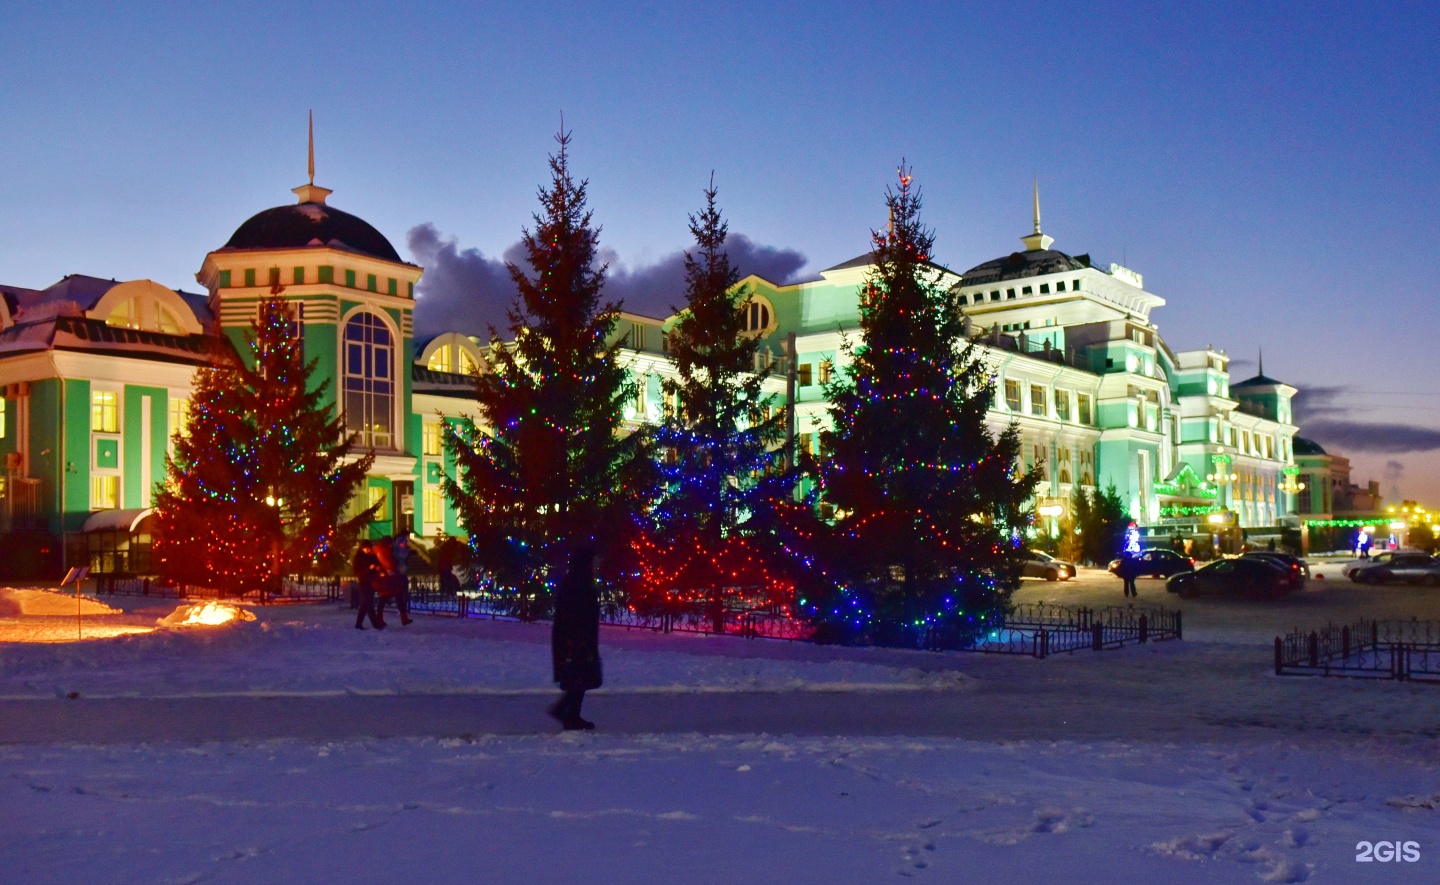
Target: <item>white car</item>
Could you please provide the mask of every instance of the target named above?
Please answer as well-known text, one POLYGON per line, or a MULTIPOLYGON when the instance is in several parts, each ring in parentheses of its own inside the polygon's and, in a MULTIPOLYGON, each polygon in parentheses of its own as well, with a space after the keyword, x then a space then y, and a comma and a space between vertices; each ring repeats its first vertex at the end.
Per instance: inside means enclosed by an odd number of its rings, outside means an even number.
POLYGON ((1424 551, 1409 549, 1401 549, 1399 550, 1387 551, 1376 554, 1367 559, 1356 559, 1344 563, 1341 568, 1341 575, 1354 581, 1354 574, 1358 569, 1379 564, 1386 564, 1397 555, 1423 554, 1428 556, 1424 551))

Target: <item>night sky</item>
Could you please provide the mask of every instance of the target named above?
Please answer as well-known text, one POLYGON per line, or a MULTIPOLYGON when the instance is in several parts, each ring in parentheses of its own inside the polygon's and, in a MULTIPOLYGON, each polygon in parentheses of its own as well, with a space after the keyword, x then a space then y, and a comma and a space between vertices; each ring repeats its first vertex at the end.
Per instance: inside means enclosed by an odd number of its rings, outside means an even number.
POLYGON ((1132 266, 1169 305, 1152 315, 1172 348, 1225 347, 1237 381, 1252 374, 1262 345, 1267 374, 1303 388, 1301 431, 1352 457, 1358 478, 1440 507, 1440 389, 1436 381, 1440 124, 1440 5, 1250 3, 1144 11, 1115 4, 720 5, 682 11, 669 5, 396 5, 228 4, 226 9, 8 3, 0 14, 0 283, 43 288, 68 273, 153 280, 193 291, 200 261, 252 213, 294 200, 287 190, 305 181, 305 113, 315 110, 318 183, 336 190, 330 203, 367 219, 432 274, 422 287, 421 318, 499 319, 506 295, 497 265, 529 222, 562 111, 574 135, 572 169, 590 180, 590 200, 615 272, 614 293, 642 312, 663 312, 687 222, 713 169, 744 269, 795 280, 866 251, 868 230, 884 222, 883 192, 902 157, 914 166, 941 261, 958 271, 1016 249, 1029 227, 1031 178, 1040 179, 1045 229, 1059 249, 1132 266), (491 302, 449 314, 456 291, 479 291, 491 302))

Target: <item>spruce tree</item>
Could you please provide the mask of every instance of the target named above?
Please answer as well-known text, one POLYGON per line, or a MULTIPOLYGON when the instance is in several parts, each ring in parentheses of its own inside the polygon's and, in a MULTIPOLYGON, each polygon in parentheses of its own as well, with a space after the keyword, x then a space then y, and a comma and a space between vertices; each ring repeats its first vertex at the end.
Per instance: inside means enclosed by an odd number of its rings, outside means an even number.
POLYGON ((225 594, 278 593, 281 577, 337 563, 371 516, 370 510, 346 519, 341 515, 373 464, 373 455, 351 458, 352 441, 345 439, 343 421, 328 404, 327 381, 310 387, 317 361, 304 362, 292 311, 274 296, 262 303, 247 342, 250 360, 231 353, 217 366, 199 371, 184 434, 180 434, 166 463, 167 479, 155 498, 157 528, 154 554, 161 577, 172 583, 213 588, 225 594))
POLYGON ((1037 481, 1018 472, 1020 439, 1014 424, 996 436, 985 425, 994 383, 981 347, 968 339, 955 297, 943 284, 943 271, 931 262, 933 235, 920 221, 921 198, 906 167, 901 166, 898 188, 885 192, 891 221, 886 230, 873 232, 873 269, 860 294, 859 340, 843 346, 850 363, 827 387, 832 428, 821 434, 825 455, 815 466, 821 494, 836 509, 837 520, 824 556, 834 589, 809 593, 808 608, 824 639, 895 644, 942 641, 958 645, 1003 611, 1016 584, 1023 554, 1017 537, 1028 522, 1024 506, 1037 481))
POLYGON ((622 408, 635 389, 617 358, 618 341, 610 341, 621 305, 601 300, 606 268, 598 260, 598 231, 586 206, 587 182, 574 183, 568 165, 569 134, 562 129, 556 137, 560 149, 550 157, 551 183, 539 191, 541 210, 522 236, 526 267, 508 265, 519 294, 509 310, 511 341, 505 342, 493 327, 488 368, 476 377, 481 427, 467 434, 447 426, 447 446, 457 460, 458 476, 444 485, 476 547, 477 563, 519 594, 522 614, 537 614, 538 593, 559 577, 555 570, 578 545, 614 549, 633 524, 633 514, 645 494, 647 450, 643 435, 622 433, 622 408))
POLYGON ((685 253, 686 301, 667 337, 677 376, 662 383, 668 402, 674 403, 657 441, 668 454, 662 472, 663 497, 653 512, 658 537, 644 541, 642 564, 647 581, 661 584, 644 588, 687 598, 663 600, 674 605, 704 597, 713 616, 719 615, 724 586, 769 587, 772 571, 766 568, 762 549, 743 529, 766 495, 774 495, 782 479, 775 475, 783 454, 775 450, 783 435, 783 413, 762 389, 771 372, 771 361, 758 358, 765 343, 747 329, 745 309, 752 295, 725 249, 729 229, 716 203, 717 192, 712 177, 701 212, 688 218, 695 249, 685 253))

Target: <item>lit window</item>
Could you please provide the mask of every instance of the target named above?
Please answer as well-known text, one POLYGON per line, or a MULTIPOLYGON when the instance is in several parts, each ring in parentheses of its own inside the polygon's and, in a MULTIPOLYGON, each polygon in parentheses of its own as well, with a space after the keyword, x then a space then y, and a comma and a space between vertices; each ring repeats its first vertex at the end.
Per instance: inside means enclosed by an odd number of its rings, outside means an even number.
POLYGON ((476 374, 476 363, 470 355, 457 345, 447 344, 436 349, 428 361, 427 366, 430 370, 449 373, 466 374, 476 374))
POLYGON ((1046 390, 1043 386, 1035 385, 1030 385, 1031 414, 1044 417, 1047 413, 1047 399, 1046 390))
POLYGON ((90 509, 95 510, 114 509, 119 508, 120 476, 114 474, 92 475, 90 509))
POLYGON ((132 298, 117 306, 106 319, 106 325, 120 328, 141 329, 140 323, 138 299, 132 298))
POLYGON ((6 420, 7 416, 7 401, 0 397, 0 438, 5 438, 7 431, 7 424, 6 420))
POLYGON ((831 383, 833 370, 833 362, 830 360, 822 360, 819 364, 819 383, 823 385, 831 383))
POLYGON ((369 507, 376 508, 373 519, 378 521, 389 520, 388 496, 383 488, 370 485, 367 489, 367 501, 369 507))
POLYGON ((92 391, 91 428, 92 432, 118 433, 118 393, 111 391, 92 391))
POLYGON ((1022 410, 1021 391, 1020 385, 1018 381, 1008 379, 1004 382, 1005 388, 1005 398, 1008 409, 1013 412, 1019 412, 1022 410))
POLYGON ((168 403, 168 409, 170 437, 188 438, 189 434, 188 424, 190 411, 190 400, 182 398, 172 397, 168 403))
POLYGON ((1083 425, 1090 425, 1092 421, 1091 396, 1082 393, 1078 395, 1078 401, 1077 414, 1078 422, 1083 425))
POLYGON ((380 317, 370 313, 358 313, 345 324, 344 409, 347 432, 356 435, 359 445, 376 448, 390 448, 393 444, 393 416, 395 387, 393 377, 394 337, 380 317))
POLYGON ((1059 420, 1066 421, 1070 421, 1070 392, 1065 390, 1057 390, 1055 393, 1055 404, 1056 416, 1059 420))
POLYGON ((812 385, 812 364, 809 363, 799 364, 797 371, 797 384, 803 387, 812 385))
POLYGON ((432 421, 428 420, 423 423, 423 454, 429 456, 438 456, 442 454, 443 427, 442 422, 437 420, 432 421))
POLYGON ((427 525, 432 524, 438 525, 443 522, 443 503, 444 499, 442 490, 437 488, 426 488, 423 492, 423 510, 422 519, 427 525))

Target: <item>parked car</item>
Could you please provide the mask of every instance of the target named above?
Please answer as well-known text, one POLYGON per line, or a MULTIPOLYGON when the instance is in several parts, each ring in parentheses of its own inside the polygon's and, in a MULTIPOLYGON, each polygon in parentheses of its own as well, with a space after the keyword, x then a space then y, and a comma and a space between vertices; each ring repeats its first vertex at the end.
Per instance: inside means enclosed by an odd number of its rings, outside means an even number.
POLYGON ((1271 561, 1290 569, 1300 576, 1300 585, 1303 589, 1310 576, 1309 564, 1303 559, 1294 555, 1277 551, 1251 551, 1242 554, 1242 558, 1256 558, 1271 561))
POLYGON ((1383 561, 1362 567, 1352 572, 1351 579, 1359 583, 1381 584, 1394 583, 1422 583, 1432 586, 1440 586, 1440 561, 1424 553, 1405 553, 1395 555, 1383 561))
POLYGON ((1248 596, 1270 598, 1279 598, 1299 588, 1301 579, 1292 569, 1260 557, 1242 557, 1214 561, 1192 572, 1183 572, 1170 577, 1165 588, 1187 599, 1205 593, 1232 596, 1248 596))
POLYGON ((1076 566, 1039 551, 1030 551, 1028 560, 1024 565, 1023 576, 1043 578, 1048 581, 1067 580, 1076 576, 1076 566))
POLYGON ((1355 559, 1344 563, 1341 568, 1342 576, 1355 580, 1354 573, 1359 569, 1374 565, 1387 563, 1394 557, 1400 555, 1421 554, 1425 552, 1413 549, 1398 550, 1382 552, 1374 555, 1367 559, 1355 559))
MULTIPOLYGON (((1140 565, 1137 575, 1163 578, 1180 573, 1193 571, 1195 566, 1194 560, 1169 550, 1155 549, 1140 552, 1136 558, 1140 565)), ((1108 570, 1113 574, 1118 575, 1122 560, 1117 559, 1110 562, 1108 570)))

